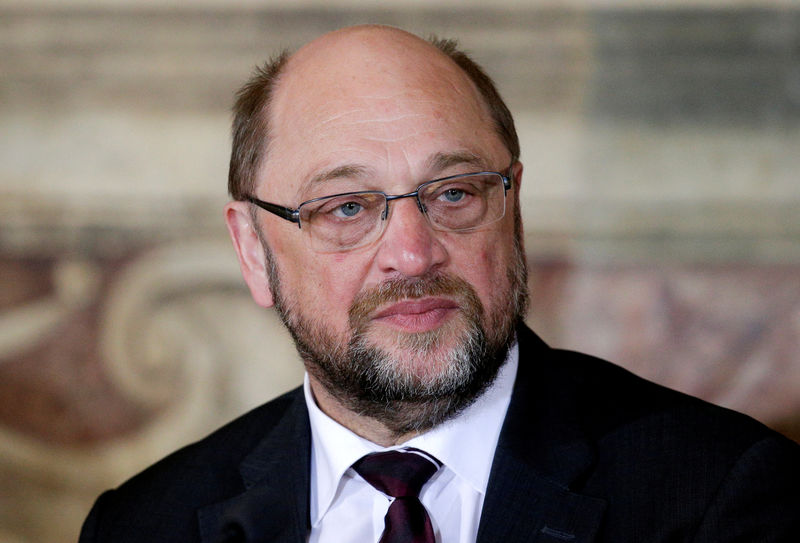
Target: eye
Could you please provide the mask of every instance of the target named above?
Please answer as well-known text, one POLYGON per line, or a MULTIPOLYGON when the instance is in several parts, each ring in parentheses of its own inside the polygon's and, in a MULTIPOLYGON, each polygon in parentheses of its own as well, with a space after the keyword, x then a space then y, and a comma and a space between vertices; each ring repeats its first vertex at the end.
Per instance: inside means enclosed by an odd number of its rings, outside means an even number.
POLYGON ((465 197, 465 191, 460 189, 454 188, 449 188, 442 192, 440 196, 449 202, 457 202, 465 197))
POLYGON ((327 199, 322 204, 315 212, 320 218, 324 217, 330 220, 347 221, 362 218, 374 205, 368 195, 355 195, 351 194, 338 196, 327 199))
POLYGON ((341 194, 310 201, 307 205, 302 206, 304 214, 302 217, 307 223, 311 221, 333 225, 351 224, 370 220, 385 207, 385 201, 382 193, 364 191, 362 192, 341 194))
POLYGON ((363 210, 363 206, 356 202, 350 201, 337 206, 330 211, 334 216, 345 218, 350 218, 355 216, 363 210))
POLYGON ((434 189, 430 195, 432 204, 447 205, 455 205, 462 206, 471 202, 472 197, 476 196, 479 192, 478 188, 468 183, 449 183, 443 186, 435 187, 430 187, 434 189))

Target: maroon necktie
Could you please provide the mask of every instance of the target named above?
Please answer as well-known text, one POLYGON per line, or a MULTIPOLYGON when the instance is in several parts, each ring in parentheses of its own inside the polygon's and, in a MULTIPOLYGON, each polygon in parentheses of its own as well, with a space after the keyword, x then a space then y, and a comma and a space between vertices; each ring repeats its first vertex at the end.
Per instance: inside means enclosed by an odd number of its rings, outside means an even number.
POLYGON ((433 457, 417 449, 407 448, 402 450, 373 453, 365 456, 353 464, 353 469, 372 486, 384 493, 395 498, 389 508, 385 517, 385 529, 378 543, 435 543, 432 525, 427 512, 418 497, 421 488, 442 465, 433 457))

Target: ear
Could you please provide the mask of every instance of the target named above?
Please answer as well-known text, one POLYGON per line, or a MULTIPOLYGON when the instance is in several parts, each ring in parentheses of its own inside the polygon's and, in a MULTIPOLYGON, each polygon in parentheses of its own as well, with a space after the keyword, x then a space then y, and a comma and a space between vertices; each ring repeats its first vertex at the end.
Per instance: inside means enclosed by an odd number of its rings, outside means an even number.
POLYGON ((232 201, 227 204, 224 209, 226 224, 237 255, 243 277, 248 286, 254 300, 259 306, 270 307, 275 303, 269 286, 269 272, 267 268, 264 250, 256 230, 257 226, 252 223, 248 202, 232 201))

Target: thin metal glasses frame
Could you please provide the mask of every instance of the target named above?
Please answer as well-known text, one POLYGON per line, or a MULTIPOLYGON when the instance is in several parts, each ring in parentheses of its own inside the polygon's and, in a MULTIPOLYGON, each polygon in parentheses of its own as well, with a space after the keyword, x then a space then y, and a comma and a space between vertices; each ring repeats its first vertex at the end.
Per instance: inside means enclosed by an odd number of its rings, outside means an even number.
POLYGON ((415 197, 419 210, 427 217, 427 213, 419 197, 419 193, 427 186, 436 183, 480 175, 498 175, 503 180, 504 197, 511 188, 511 171, 513 167, 513 161, 504 174, 494 171, 484 171, 467 173, 430 180, 419 185, 415 191, 398 195, 389 195, 382 191, 371 190, 367 191, 357 191, 324 196, 304 201, 295 209, 267 202, 248 195, 245 200, 281 218, 298 224, 298 228, 302 228, 300 217, 300 209, 305 205, 330 198, 348 196, 356 196, 362 194, 383 194, 386 204, 381 219, 386 221, 390 201, 406 198, 415 197))

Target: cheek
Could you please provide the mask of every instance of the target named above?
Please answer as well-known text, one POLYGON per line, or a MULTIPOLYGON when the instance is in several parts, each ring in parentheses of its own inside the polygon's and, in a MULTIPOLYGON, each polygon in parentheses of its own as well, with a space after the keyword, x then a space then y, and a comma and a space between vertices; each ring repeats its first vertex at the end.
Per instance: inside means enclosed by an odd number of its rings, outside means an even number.
POLYGON ((315 278, 316 282, 315 287, 316 295, 327 301, 328 307, 336 308, 342 305, 348 306, 354 295, 352 291, 356 288, 352 280, 355 274, 348 262, 345 255, 316 255, 309 264, 310 276, 315 278))
POLYGON ((506 276, 502 262, 502 257, 498 250, 487 248, 480 252, 479 256, 481 269, 480 285, 475 287, 478 288, 485 307, 489 307, 491 305, 487 299, 493 297, 498 290, 505 285, 506 276))
POLYGON ((297 258, 292 262, 298 276, 293 282, 295 291, 306 306, 312 308, 307 312, 326 324, 341 330, 347 325, 348 313, 351 303, 360 290, 363 282, 363 271, 361 266, 346 254, 323 255, 310 253, 301 258, 297 258))
POLYGON ((453 273, 462 277, 470 283, 477 292, 484 306, 488 307, 493 294, 505 285, 506 277, 504 261, 507 252, 503 243, 503 237, 496 234, 487 233, 479 238, 472 236, 466 236, 455 246, 451 250, 451 257, 456 250, 462 258, 453 258, 453 273))

